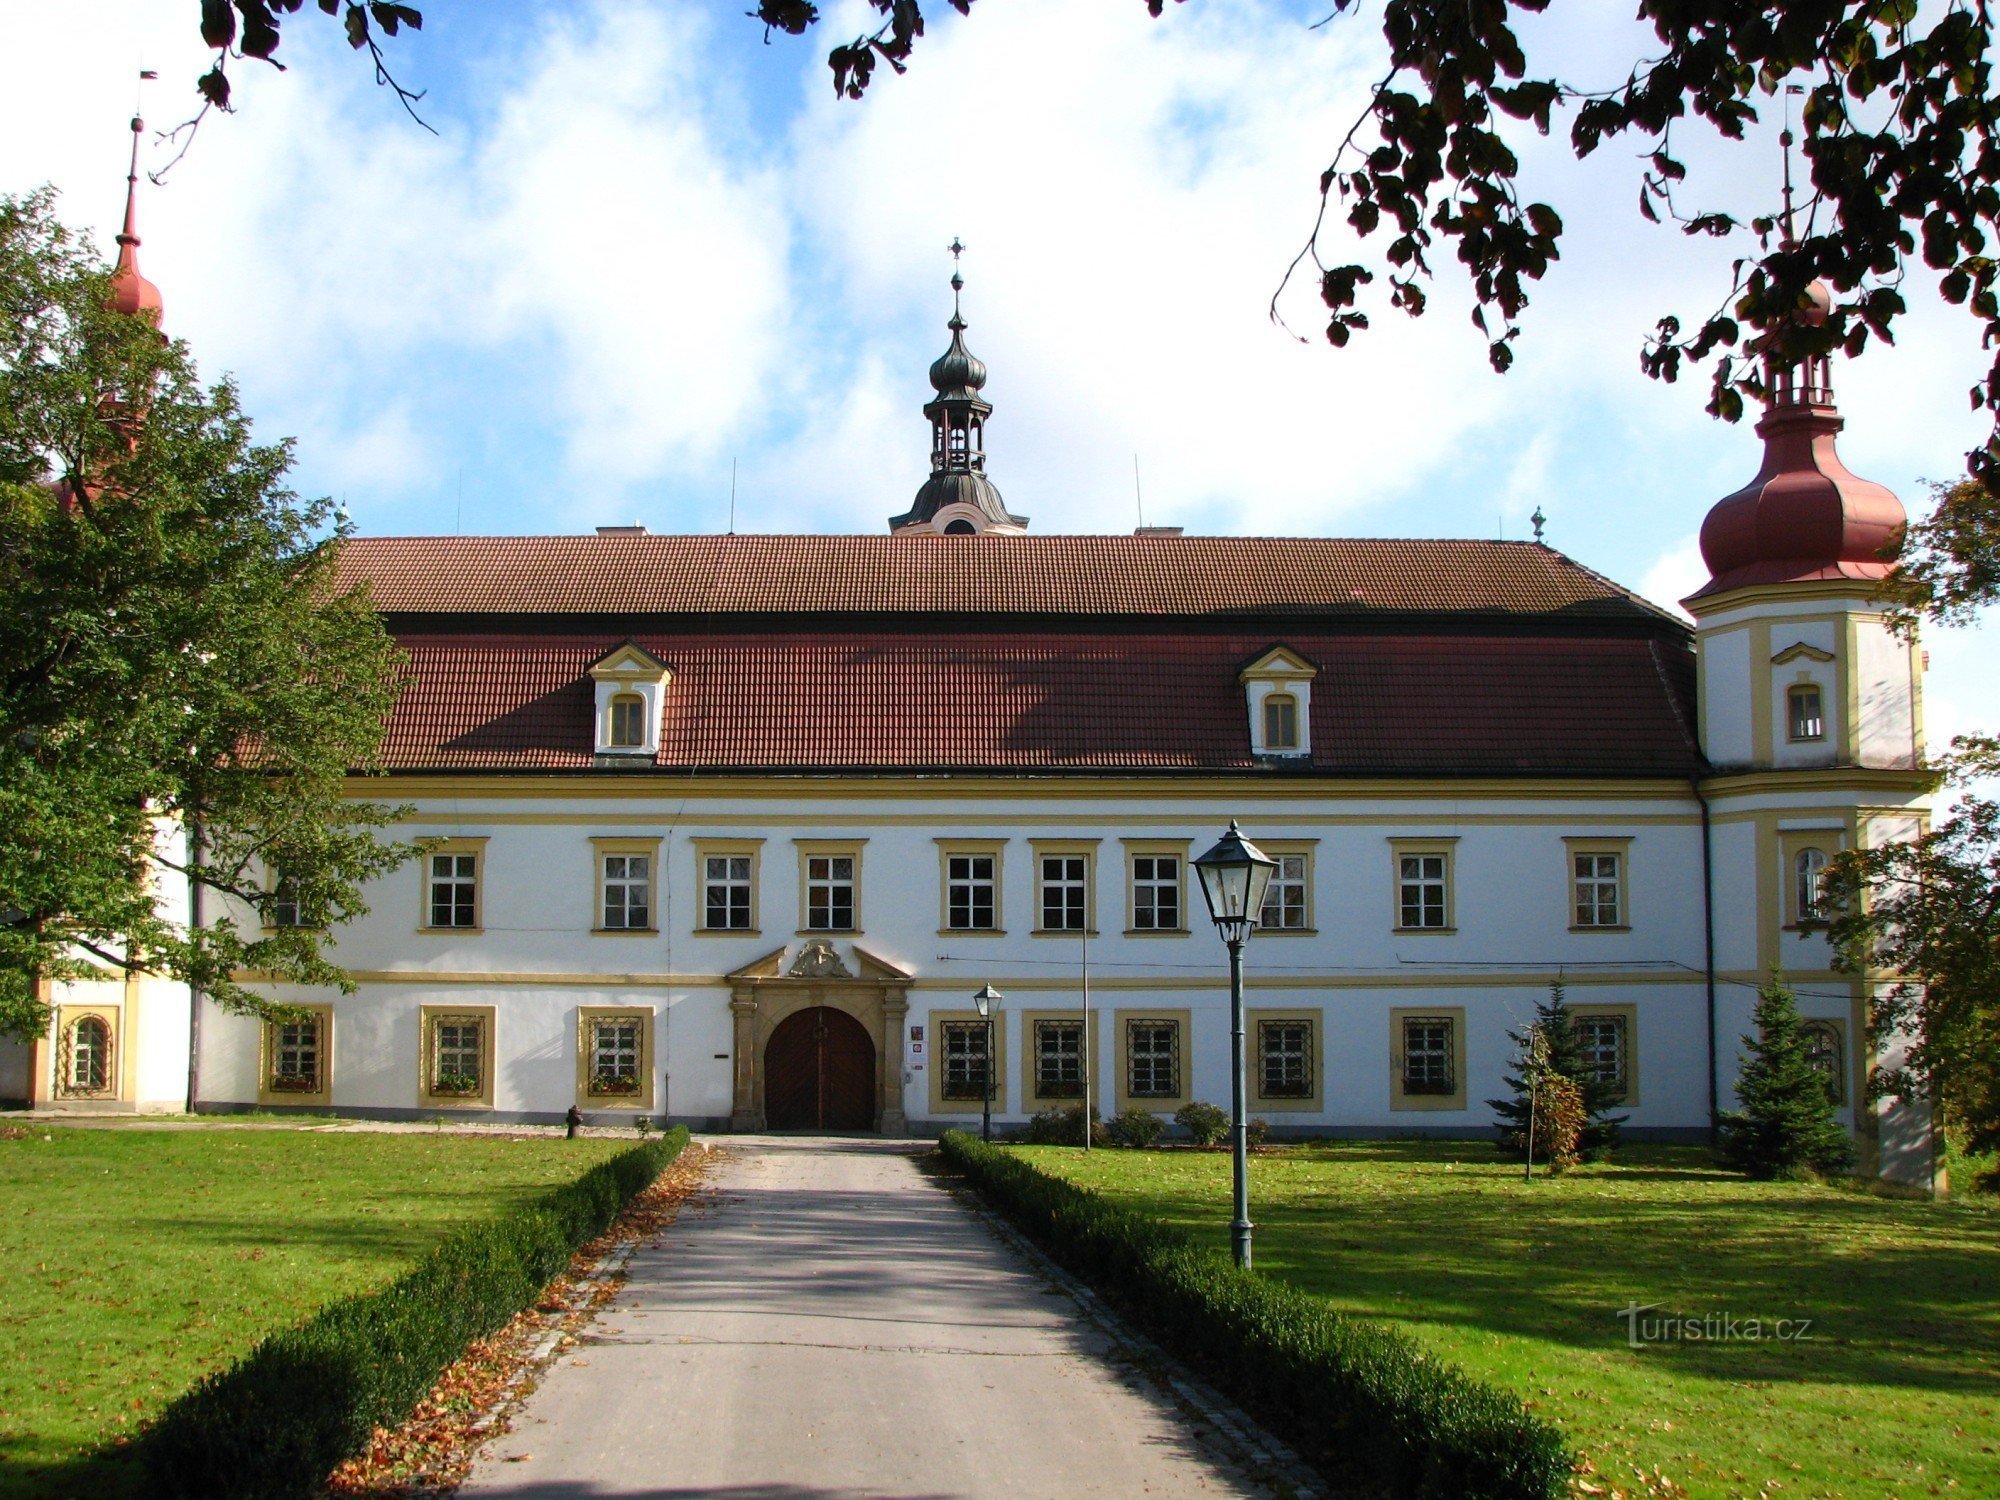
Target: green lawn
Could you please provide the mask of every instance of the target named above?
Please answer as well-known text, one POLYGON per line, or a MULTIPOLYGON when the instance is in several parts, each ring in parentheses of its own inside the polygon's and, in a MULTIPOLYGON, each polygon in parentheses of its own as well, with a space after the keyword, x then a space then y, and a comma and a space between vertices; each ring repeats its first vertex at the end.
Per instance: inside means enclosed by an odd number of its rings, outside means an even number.
POLYGON ((338 1296, 384 1283, 453 1228, 572 1178, 630 1143, 614 1140, 513 1139, 433 1133, 335 1133, 293 1129, 71 1130, 33 1126, 25 1137, 0 1142, 0 1499, 117 1491, 129 1475, 80 1465, 82 1454, 136 1428, 200 1375, 231 1363, 259 1337, 338 1296))
MULTIPOLYGON (((1599 1470, 1593 1481, 1635 1495, 1634 1470, 1658 1471, 1693 1497, 2000 1497, 2000 1216, 1991 1205, 1892 1200, 1836 1188, 1749 1182, 1714 1170, 1703 1151, 1628 1147, 1615 1163, 1529 1184, 1478 1143, 1354 1142, 1306 1146, 1252 1159, 1256 1265, 1354 1312, 1393 1324, 1556 1421, 1599 1470), (1647 1318, 1812 1319, 1802 1340, 1666 1341, 1631 1349, 1619 1308, 1661 1303, 1647 1318)), ((1035 1163, 1226 1245, 1230 1161, 1225 1153, 1019 1148, 1035 1163)))

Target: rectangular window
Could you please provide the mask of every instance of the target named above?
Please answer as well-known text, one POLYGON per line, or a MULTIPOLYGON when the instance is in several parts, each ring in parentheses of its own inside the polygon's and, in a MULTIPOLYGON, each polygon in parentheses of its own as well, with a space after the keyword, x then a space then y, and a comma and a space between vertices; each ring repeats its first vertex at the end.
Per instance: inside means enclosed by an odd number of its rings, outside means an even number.
POLYGON ((855 858, 850 855, 814 855, 807 855, 806 883, 807 893, 807 929, 811 931, 853 931, 855 924, 855 858))
POLYGON ((652 926, 651 880, 652 862, 648 854, 613 854, 602 855, 602 926, 608 930, 646 930, 652 926))
POLYGON ((1402 1093, 1414 1096, 1450 1096, 1457 1092, 1456 1069, 1453 1043, 1454 1021, 1448 1017, 1403 1017, 1402 1093))
POLYGON ((1824 733, 1824 719, 1821 692, 1817 685, 1800 684, 1789 689, 1787 696, 1789 712, 1789 738, 1794 741, 1823 739, 1824 733))
POLYGON ((1628 1086, 1628 1029, 1626 1017, 1618 1015, 1581 1015, 1573 1018, 1572 1025, 1576 1041, 1591 1075, 1597 1082, 1613 1086, 1622 1097, 1628 1086))
POLYGON ((277 877, 272 886, 272 902, 269 909, 269 926, 280 929, 296 928, 302 925, 301 912, 295 885, 288 877, 277 877))
POLYGON ((1134 1019, 1126 1022, 1127 1095, 1134 1099, 1177 1099, 1181 1092, 1180 1026, 1177 1021, 1134 1019))
POLYGON ((322 1027, 320 1018, 316 1016, 309 1019, 279 1023, 275 1028, 271 1040, 269 1090, 274 1093, 316 1094, 322 1092, 322 1027))
POLYGON ((753 856, 746 854, 704 855, 702 859, 703 925, 705 929, 719 931, 747 931, 753 928, 753 856))
POLYGON ((429 925, 434 928, 475 928, 478 924, 477 895, 478 856, 471 852, 432 853, 428 858, 429 899, 428 903, 429 925))
POLYGON ((1042 855, 1039 861, 1041 930, 1053 932, 1083 932, 1088 918, 1087 900, 1088 856, 1081 854, 1042 855))
POLYGON ((1314 1028, 1310 1020, 1261 1020, 1257 1026, 1259 1095, 1269 1099, 1309 1099, 1314 1093, 1314 1028))
POLYGON ((1265 719, 1265 744, 1267 749, 1284 751, 1298 747, 1298 701, 1292 694, 1274 694, 1267 695, 1264 703, 1265 719))
POLYGON ((1176 931, 1181 929, 1181 863, 1178 855, 1134 854, 1132 858, 1132 927, 1139 931, 1176 931))
POLYGON ((1259 925, 1266 929, 1301 930, 1309 927, 1307 872, 1307 855, 1278 853, 1271 855, 1278 862, 1268 887, 1259 925))
POLYGON ((1445 929, 1448 925, 1448 856, 1442 853, 1403 853, 1398 856, 1398 892, 1399 926, 1404 929, 1445 929))
POLYGON ((621 694, 612 699, 610 705, 610 745, 614 748, 625 749, 642 747, 645 743, 645 700, 636 694, 621 694))
POLYGON ((987 1049, 987 1021, 946 1021, 941 1024, 939 1042, 943 1075, 942 1091, 945 1100, 982 1101, 988 1096, 989 1063, 987 1049))
POLYGON ((1572 854, 1572 873, 1574 925, 1581 927, 1616 927, 1622 925, 1620 864, 1621 860, 1617 853, 1595 852, 1580 852, 1572 854))
POLYGON ((641 1091, 644 1050, 643 1021, 637 1017, 602 1017, 590 1021, 589 1092, 594 1095, 618 1098, 637 1095, 641 1091))
POLYGON ((471 1015, 437 1015, 432 1018, 432 1060, 430 1093, 446 1096, 477 1096, 484 1091, 485 1017, 471 1015))
POLYGON ((1036 1019, 1033 1024, 1034 1062, 1034 1090, 1036 1098, 1056 1100, 1080 1099, 1084 1092, 1084 1026, 1082 1021, 1036 1019))
POLYGON ((947 928, 954 930, 993 930, 997 927, 996 862, 994 856, 986 854, 949 854, 947 858, 947 928))

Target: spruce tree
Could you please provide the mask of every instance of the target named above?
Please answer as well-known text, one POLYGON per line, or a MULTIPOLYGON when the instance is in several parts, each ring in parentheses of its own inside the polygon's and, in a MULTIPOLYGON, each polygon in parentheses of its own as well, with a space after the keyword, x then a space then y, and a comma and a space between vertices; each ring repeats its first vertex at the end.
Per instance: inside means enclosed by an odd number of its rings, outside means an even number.
MULTIPOLYGON (((1620 1086, 1597 1076, 1577 1037, 1561 981, 1552 982, 1547 1000, 1538 1004, 1535 1017, 1524 1032, 1509 1032, 1518 1059, 1530 1056, 1529 1035, 1539 1032, 1546 1050, 1545 1073, 1569 1080, 1581 1097, 1587 1118, 1578 1142, 1580 1154, 1586 1160, 1602 1159, 1616 1144, 1619 1127, 1627 1117, 1608 1113, 1619 1103, 1620 1086)), ((1530 1116, 1530 1081, 1526 1064, 1518 1062, 1505 1078, 1512 1097, 1486 1101, 1495 1113, 1501 1151, 1519 1155, 1524 1151, 1530 1116)))
POLYGON ((1829 1173, 1845 1170, 1855 1161, 1852 1141, 1836 1119, 1827 1079, 1811 1064, 1793 994, 1776 975, 1761 990, 1754 1014, 1757 1036, 1742 1038, 1748 1050, 1736 1086, 1742 1109, 1721 1115, 1718 1153, 1725 1166, 1762 1179, 1799 1176, 1802 1172, 1829 1173))

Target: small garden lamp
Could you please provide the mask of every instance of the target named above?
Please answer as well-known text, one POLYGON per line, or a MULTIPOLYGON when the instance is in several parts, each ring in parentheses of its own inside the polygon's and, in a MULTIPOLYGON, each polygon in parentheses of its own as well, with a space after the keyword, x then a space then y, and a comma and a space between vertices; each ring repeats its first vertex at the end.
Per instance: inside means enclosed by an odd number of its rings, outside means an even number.
POLYGON ((991 1114, 994 1092, 994 1064, 995 1022, 1003 997, 989 982, 973 998, 977 1013, 984 1024, 982 1064, 983 1083, 982 1094, 982 1141, 991 1141, 991 1114))
POLYGON ((1233 819, 1226 833, 1213 847, 1193 861, 1212 918, 1228 948, 1230 964, 1232 1125, 1234 1212, 1231 1228, 1233 1258, 1238 1267, 1250 1268, 1252 1228, 1248 1215, 1247 1142, 1245 1110, 1245 1021, 1241 952, 1252 928, 1258 923, 1277 863, 1242 836, 1238 823, 1233 819))

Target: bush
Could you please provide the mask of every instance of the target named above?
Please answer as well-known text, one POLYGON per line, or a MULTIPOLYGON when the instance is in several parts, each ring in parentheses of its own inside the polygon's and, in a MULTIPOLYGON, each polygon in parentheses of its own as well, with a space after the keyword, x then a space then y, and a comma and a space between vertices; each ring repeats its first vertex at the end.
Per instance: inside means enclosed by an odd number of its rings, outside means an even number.
POLYGON ((1269 1136, 1270 1126, 1268 1121, 1260 1117, 1253 1117, 1245 1122, 1246 1147, 1253 1148, 1264 1146, 1269 1136))
POLYGON ((1108 1123, 1106 1131, 1115 1143, 1122 1146, 1141 1149, 1151 1146, 1165 1130, 1164 1124, 1157 1115, 1136 1106, 1123 1110, 1108 1123))
MULTIPOLYGON (((1032 1115, 1022 1133, 1022 1139, 1031 1144, 1083 1146, 1084 1138, 1086 1106, 1078 1105, 1051 1108, 1032 1115)), ((1108 1143, 1109 1131, 1099 1120, 1094 1108, 1088 1111, 1092 1143, 1108 1143)))
POLYGON ((1198 1368, 1317 1465, 1336 1487, 1397 1500, 1555 1500, 1566 1495, 1575 1461, 1553 1426, 1531 1415, 1515 1397, 1479 1383, 1392 1330, 1345 1317, 1301 1291, 1236 1268, 1220 1252, 1197 1246, 1185 1232, 1126 1210, 961 1131, 942 1139, 941 1152, 989 1201, 1059 1262, 1095 1286, 1169 1349, 1198 1368))
POLYGON ((1219 1144, 1228 1137, 1231 1127, 1231 1117, 1217 1106, 1200 1101, 1193 1101, 1183 1106, 1174 1116, 1175 1122, 1191 1136, 1198 1146, 1213 1146, 1219 1144))
POLYGON ((1835 1173, 1851 1168, 1855 1155, 1852 1141, 1838 1122, 1826 1080, 1811 1064, 1793 994, 1775 977, 1761 990, 1754 1014, 1757 1036, 1742 1039, 1750 1051, 1739 1073, 1737 1092, 1743 1109, 1721 1115, 1718 1154, 1725 1165, 1756 1178, 1796 1177, 1806 1173, 1835 1173))
POLYGON ((171 1403, 138 1441, 148 1494, 168 1500, 306 1500, 321 1493, 327 1472, 365 1447, 374 1428, 400 1423, 472 1340, 490 1334, 537 1300, 579 1245, 609 1227, 628 1201, 677 1158, 689 1136, 678 1127, 658 1140, 624 1151, 517 1211, 454 1233, 402 1277, 384 1288, 330 1304, 292 1328, 270 1335, 230 1368, 211 1375, 171 1403))

